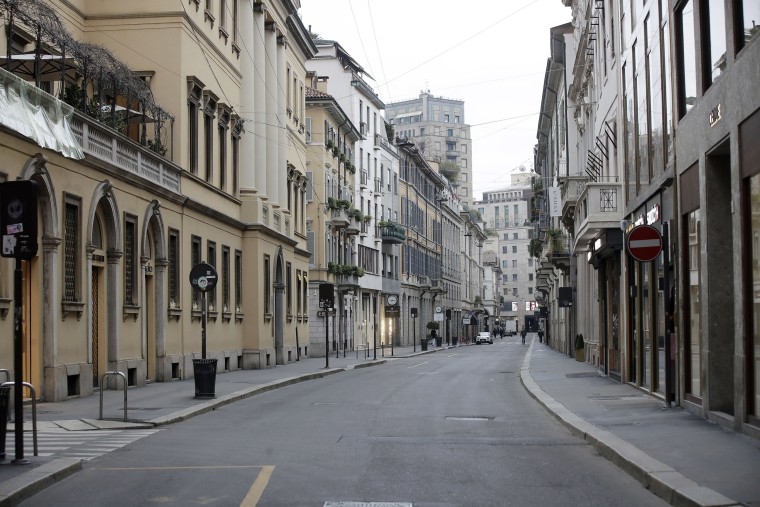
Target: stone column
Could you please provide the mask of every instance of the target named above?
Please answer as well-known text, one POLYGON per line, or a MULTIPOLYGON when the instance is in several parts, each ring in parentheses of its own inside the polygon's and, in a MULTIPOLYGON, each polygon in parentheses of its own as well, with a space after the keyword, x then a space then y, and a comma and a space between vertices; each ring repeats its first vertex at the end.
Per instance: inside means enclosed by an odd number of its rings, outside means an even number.
POLYGON ((288 173, 286 149, 288 142, 287 115, 287 99, 286 95, 287 83, 283 84, 287 77, 286 57, 287 41, 285 35, 280 35, 277 39, 277 52, 276 67, 280 85, 276 87, 277 93, 277 115, 279 128, 278 133, 278 164, 277 169, 278 201, 284 209, 287 205, 287 185, 289 184, 287 174, 288 173))
POLYGON ((168 307, 167 300, 167 285, 166 281, 167 273, 167 268, 169 263, 167 259, 157 259, 154 264, 154 287, 156 288, 155 299, 155 316, 154 320, 156 328, 155 333, 157 380, 162 381, 166 381, 171 380, 171 366, 165 363, 166 351, 166 326, 168 318, 167 311, 168 307))
POLYGON ((254 55, 241 55, 240 62, 240 68, 242 77, 241 86, 241 115, 245 120, 245 128, 250 134, 241 137, 239 151, 239 185, 241 194, 256 192, 255 152, 256 132, 255 117, 256 108, 255 101, 256 75, 254 63, 257 59, 256 54, 256 40, 258 36, 254 29, 254 18, 259 15, 254 13, 253 0, 241 0, 239 7, 239 23, 240 37, 245 47, 253 47, 254 55))
POLYGON ((120 307, 123 301, 121 290, 121 268, 120 261, 123 255, 121 251, 111 250, 107 252, 107 266, 106 281, 107 287, 106 310, 107 325, 106 329, 107 335, 107 357, 109 369, 118 370, 119 346, 119 325, 120 307))
POLYGON ((252 139, 255 145, 255 157, 247 163, 252 164, 251 170, 255 172, 259 192, 265 199, 267 192, 267 173, 266 169, 267 163, 267 142, 266 88, 265 75, 268 60, 265 49, 265 26, 266 10, 261 3, 254 5, 253 20, 253 48, 254 68, 252 77, 253 85, 253 134, 252 139))
POLYGON ((266 116, 265 120, 266 128, 266 194, 273 206, 278 207, 280 203, 278 189, 279 182, 278 173, 280 167, 279 154, 279 139, 278 106, 277 102, 278 88, 282 85, 278 82, 277 69, 277 54, 278 48, 277 44, 276 25, 272 21, 266 24, 265 38, 266 58, 261 64, 265 66, 266 96, 266 116))
POLYGON ((61 238, 43 237, 42 242, 43 249, 42 276, 42 303, 43 307, 42 316, 43 321, 42 326, 43 368, 54 368, 57 354, 60 307, 59 285, 60 279, 58 268, 58 248, 62 241, 61 238))

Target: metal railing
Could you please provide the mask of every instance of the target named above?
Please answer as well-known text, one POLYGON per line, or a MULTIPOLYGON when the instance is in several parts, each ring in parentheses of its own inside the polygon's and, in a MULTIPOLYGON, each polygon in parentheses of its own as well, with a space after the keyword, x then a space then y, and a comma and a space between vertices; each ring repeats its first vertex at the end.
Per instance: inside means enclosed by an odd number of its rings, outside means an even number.
MULTIPOLYGON (((31 392, 32 418, 33 447, 33 452, 34 456, 38 456, 38 446, 37 425, 36 402, 36 391, 33 385, 27 382, 22 382, 23 386, 28 388, 31 392)), ((8 381, 0 384, 0 388, 9 387, 15 387, 15 382, 8 381)), ((19 407, 14 407, 14 410, 19 410, 19 407)), ((5 424, 5 420, 1 423, 5 424)), ((5 370, 7 374, 9 372, 5 370)))
POLYGON ((103 393, 106 389, 104 383, 105 378, 109 376, 120 376, 123 380, 124 402, 123 413, 124 411, 123 420, 125 422, 127 422, 127 380, 126 376, 123 372, 117 371, 107 371, 101 376, 100 381, 100 399, 99 420, 103 420, 103 393))

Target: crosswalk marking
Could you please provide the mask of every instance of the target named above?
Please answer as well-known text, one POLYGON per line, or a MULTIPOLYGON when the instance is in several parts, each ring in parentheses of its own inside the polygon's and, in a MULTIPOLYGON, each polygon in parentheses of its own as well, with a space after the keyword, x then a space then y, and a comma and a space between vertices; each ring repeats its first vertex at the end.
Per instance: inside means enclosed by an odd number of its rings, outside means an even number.
MULTIPOLYGON (((80 459, 88 461, 130 444, 138 440, 162 430, 158 429, 125 429, 121 430, 73 431, 49 430, 38 431, 38 455, 44 457, 67 457, 80 459)), ((24 432, 24 447, 30 455, 33 448, 33 437, 31 432, 24 432)), ((6 439, 6 453, 13 454, 15 443, 14 433, 9 432, 6 439)))

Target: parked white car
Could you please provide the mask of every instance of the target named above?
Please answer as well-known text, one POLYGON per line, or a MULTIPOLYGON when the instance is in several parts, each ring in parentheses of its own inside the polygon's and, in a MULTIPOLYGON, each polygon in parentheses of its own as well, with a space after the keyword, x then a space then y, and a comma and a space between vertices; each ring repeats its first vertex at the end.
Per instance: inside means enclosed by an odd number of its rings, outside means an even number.
POLYGON ((475 339, 475 343, 477 344, 486 343, 493 344, 493 338, 490 332, 484 331, 483 332, 479 332, 475 339))

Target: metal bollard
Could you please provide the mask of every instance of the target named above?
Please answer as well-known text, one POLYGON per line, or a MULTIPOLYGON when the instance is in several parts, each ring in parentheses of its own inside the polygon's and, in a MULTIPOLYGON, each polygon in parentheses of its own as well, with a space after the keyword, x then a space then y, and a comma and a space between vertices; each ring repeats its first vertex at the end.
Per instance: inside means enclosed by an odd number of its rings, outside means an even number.
POLYGON ((123 410, 124 414, 123 418, 124 422, 127 422, 127 380, 126 376, 123 372, 117 371, 107 371, 101 376, 100 383, 101 388, 100 391, 100 401, 99 420, 103 420, 103 393, 105 389, 104 386, 104 379, 108 376, 119 376, 123 379, 124 401, 124 405, 123 410))

